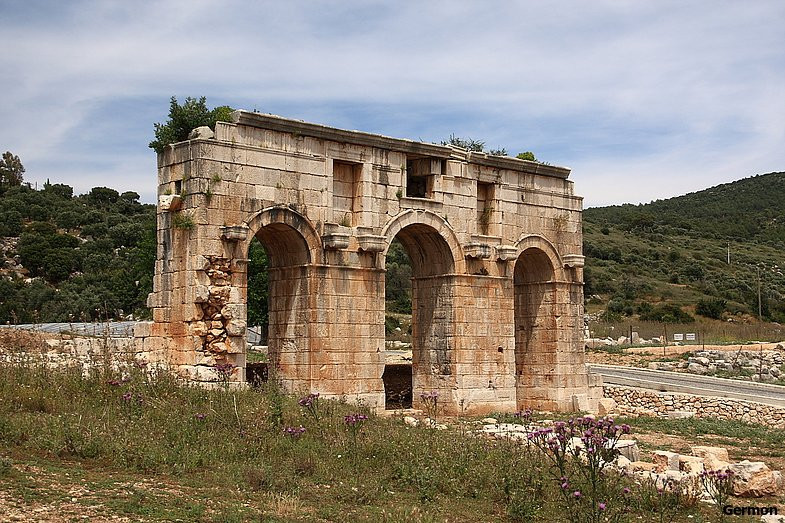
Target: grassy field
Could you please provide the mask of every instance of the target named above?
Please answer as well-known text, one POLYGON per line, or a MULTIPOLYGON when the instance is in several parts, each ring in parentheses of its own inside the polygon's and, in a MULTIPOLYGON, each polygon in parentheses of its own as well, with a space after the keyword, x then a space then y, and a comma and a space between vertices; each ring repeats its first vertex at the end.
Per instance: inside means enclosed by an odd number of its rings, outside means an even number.
MULTIPOLYGON (((451 428, 443 431, 408 426, 397 417, 378 417, 362 407, 318 399, 305 406, 272 384, 259 389, 233 390, 221 387, 210 390, 185 385, 168 376, 133 365, 117 370, 101 365, 86 374, 79 368, 51 369, 32 360, 0 363, 0 512, 54 521, 121 519, 139 521, 567 521, 559 478, 545 455, 534 446, 508 441, 492 441, 469 434, 477 425, 470 420, 446 420, 451 428)), ((712 521, 714 509, 687 497, 663 499, 651 485, 635 485, 627 478, 614 477, 602 499, 619 521, 658 521, 664 511, 675 521, 712 521), (631 488, 631 494, 621 494, 623 485, 631 488)), ((760 429, 748 429, 737 436, 774 449, 782 447, 782 438, 760 429)), ((673 423, 653 428, 702 438, 687 426, 673 423)), ((581 488, 580 465, 573 464, 575 488, 581 488)), ((648 432, 654 427, 641 419, 629 422, 648 432)), ((740 426, 723 426, 722 435, 733 434, 740 426)), ((590 510, 586 509, 586 521, 599 521, 590 510)))

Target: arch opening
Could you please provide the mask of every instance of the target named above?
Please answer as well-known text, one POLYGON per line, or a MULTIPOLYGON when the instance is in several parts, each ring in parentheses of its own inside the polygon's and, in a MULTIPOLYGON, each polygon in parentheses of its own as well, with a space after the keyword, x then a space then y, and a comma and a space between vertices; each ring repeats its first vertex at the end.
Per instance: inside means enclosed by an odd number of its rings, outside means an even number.
POLYGON ((287 367, 299 359, 308 350, 307 338, 304 334, 307 327, 308 286, 307 267, 311 259, 309 244, 299 231, 287 223, 274 222, 260 227, 248 245, 246 282, 244 294, 247 314, 249 334, 249 346, 246 365, 246 380, 255 383, 266 381, 271 368, 280 369, 285 377, 287 367))
POLYGON ((513 279, 514 287, 514 314, 515 366, 517 398, 518 409, 531 406, 531 400, 539 394, 535 389, 544 377, 540 375, 544 366, 555 362, 558 335, 555 314, 555 270, 549 257, 544 251, 536 247, 531 247, 524 250, 516 260, 513 279))
POLYGON ((421 393, 439 389, 440 377, 452 375, 452 291, 455 262, 450 246, 437 230, 428 225, 416 223, 401 228, 393 239, 387 253, 388 266, 385 275, 386 312, 401 315, 402 294, 409 293, 411 314, 410 329, 411 364, 405 364, 406 352, 401 346, 388 343, 388 353, 398 357, 388 358, 383 375, 386 408, 407 408, 418 404, 421 393), (409 287, 400 281, 402 275, 411 277, 409 287), (396 293, 388 293, 387 288, 392 285, 399 287, 396 293), (408 262, 409 272, 400 268, 408 262))

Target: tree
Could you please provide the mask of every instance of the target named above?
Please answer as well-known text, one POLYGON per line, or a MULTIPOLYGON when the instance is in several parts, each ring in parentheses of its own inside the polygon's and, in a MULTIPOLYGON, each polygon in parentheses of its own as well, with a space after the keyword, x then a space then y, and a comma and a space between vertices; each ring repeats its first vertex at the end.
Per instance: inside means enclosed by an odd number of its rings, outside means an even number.
POLYGON ((167 145, 187 140, 189 133, 194 129, 201 126, 206 126, 214 128, 216 121, 230 121, 233 109, 228 106, 220 106, 211 110, 207 108, 205 96, 198 99, 187 97, 182 105, 178 104, 177 99, 173 96, 170 101, 169 119, 164 123, 154 123, 155 140, 150 142, 149 147, 160 153, 164 151, 167 145))
POLYGON ((114 189, 103 187, 93 187, 87 197, 87 199, 95 206, 106 208, 117 202, 119 198, 119 193, 114 189))
POLYGON ((249 259, 247 271, 248 276, 247 295, 247 317, 249 326, 260 326, 266 328, 269 320, 268 315, 268 299, 269 295, 268 284, 268 279, 269 259, 266 251, 262 244, 255 238, 251 243, 248 256, 249 259))
POLYGON ((458 137, 453 134, 451 134, 448 140, 440 142, 443 145, 450 145, 464 149, 468 151, 478 152, 482 152, 485 147, 485 141, 476 140, 469 138, 466 139, 458 137))
POLYGON ((0 188, 4 188, 21 185, 23 181, 23 175, 25 169, 17 155, 13 155, 9 150, 2 155, 2 160, 0 160, 0 188))
POLYGON ((533 152, 529 151, 525 151, 527 152, 521 152, 515 157, 522 160, 526 160, 535 162, 537 161, 535 156, 533 152))

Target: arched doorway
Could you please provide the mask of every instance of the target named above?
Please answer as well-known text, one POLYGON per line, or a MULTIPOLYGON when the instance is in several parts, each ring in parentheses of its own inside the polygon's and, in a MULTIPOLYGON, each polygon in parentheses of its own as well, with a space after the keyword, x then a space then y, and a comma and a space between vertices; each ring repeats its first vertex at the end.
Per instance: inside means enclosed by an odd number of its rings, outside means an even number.
POLYGON ((515 347, 516 401, 518 408, 533 407, 541 408, 542 404, 539 400, 549 397, 548 389, 556 384, 552 382, 556 361, 558 335, 555 300, 556 300, 555 270, 550 258, 541 248, 529 247, 524 249, 515 263, 513 280, 514 286, 514 323, 515 347))
MULTIPOLYGON (((395 232, 393 239, 399 242, 409 259, 411 266, 411 327, 412 361, 410 378, 412 402, 413 406, 419 406, 421 394, 436 391, 446 394, 454 381, 453 340, 453 293, 455 262, 452 250, 443 236, 433 226, 421 223, 412 223, 403 226, 395 232)), ((401 375, 402 369, 395 369, 395 379, 398 387, 405 387, 405 376, 401 375)), ((385 369, 385 377, 390 378, 392 369, 385 369)), ((385 379, 385 386, 389 387, 390 379, 385 379)))
MULTIPOLYGON (((261 333, 267 346, 266 357, 257 359, 267 364, 263 370, 251 363, 248 367, 254 371, 245 373, 248 380, 267 378, 265 374, 274 372, 279 382, 291 390, 309 382, 309 321, 310 291, 309 268, 313 259, 314 242, 318 241, 318 237, 306 220, 289 209, 273 208, 261 212, 248 222, 253 235, 241 246, 248 260, 241 300, 246 305, 255 298, 257 303, 251 305, 260 308, 247 315, 248 319, 267 324, 257 325, 249 324, 249 328, 261 333), (266 297, 266 304, 260 303, 266 297)), ((253 355, 249 354, 249 361, 253 363, 253 355)))

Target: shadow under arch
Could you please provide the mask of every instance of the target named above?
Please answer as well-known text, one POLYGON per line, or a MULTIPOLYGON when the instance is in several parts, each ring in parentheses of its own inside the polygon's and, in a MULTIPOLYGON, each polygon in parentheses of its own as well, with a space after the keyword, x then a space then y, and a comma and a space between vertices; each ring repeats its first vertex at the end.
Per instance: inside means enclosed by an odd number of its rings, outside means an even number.
MULTIPOLYGON (((308 384, 308 365, 302 364, 310 358, 310 344, 308 316, 311 299, 309 267, 320 259, 321 245, 320 237, 311 223, 303 216, 287 207, 276 206, 264 209, 254 215, 245 222, 250 232, 247 239, 238 245, 239 253, 247 259, 253 241, 257 239, 267 253, 267 325, 251 326, 266 331, 268 364, 256 372, 255 365, 246 365, 249 369, 253 366, 255 371, 246 373, 248 381, 266 375, 267 370, 275 369, 278 378, 288 389, 293 390, 308 384)), ((241 295, 242 305, 247 311, 249 275, 246 271, 241 283, 241 295)))
MULTIPOLYGON (((423 401, 421 395, 439 390, 443 397, 450 397, 455 380, 454 357, 454 290, 456 274, 463 266, 462 250, 453 231, 443 219, 432 213, 420 211, 406 211, 393 219, 383 230, 387 243, 386 253, 393 240, 398 240, 410 259, 412 268, 412 363, 410 371, 410 387, 413 406, 419 407, 423 401)), ((387 401, 391 399, 391 381, 383 376, 387 401)), ((405 379, 396 371, 395 380, 399 384, 405 379)), ((385 374, 389 377, 390 373, 386 367, 385 374)))
POLYGON ((272 266, 303 265, 319 260, 322 247, 320 236, 311 222, 302 215, 288 207, 276 206, 263 209, 249 218, 243 223, 250 229, 250 233, 240 246, 240 252, 247 253, 251 242, 257 237, 270 252, 272 266), (276 262, 272 262, 273 257, 278 258, 276 262))
POLYGON ((554 258, 558 261, 558 256, 550 243, 539 237, 530 237, 525 241, 520 243, 521 251, 515 263, 513 276, 514 292, 514 330, 515 348, 516 402, 519 409, 530 407, 535 408, 543 408, 543 404, 538 401, 548 396, 548 389, 556 385, 552 382, 558 346, 558 324, 556 314, 556 289, 559 265, 554 266, 554 258))
POLYGON ((554 245, 543 236, 528 234, 519 238, 515 245, 517 249, 516 266, 516 271, 518 266, 517 260, 520 260, 520 256, 526 251, 530 249, 535 249, 542 253, 549 261, 552 273, 551 279, 558 281, 565 281, 568 279, 564 267, 562 259, 554 245))
POLYGON ((463 250, 454 231, 447 221, 433 212, 420 210, 407 210, 392 218, 385 226, 382 231, 382 236, 386 237, 386 246, 381 258, 383 262, 393 240, 397 238, 402 244, 409 255, 412 263, 413 275, 420 277, 441 274, 452 274, 465 272, 463 250))

